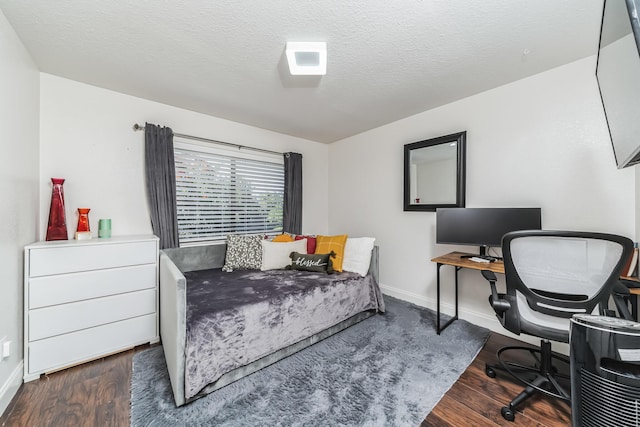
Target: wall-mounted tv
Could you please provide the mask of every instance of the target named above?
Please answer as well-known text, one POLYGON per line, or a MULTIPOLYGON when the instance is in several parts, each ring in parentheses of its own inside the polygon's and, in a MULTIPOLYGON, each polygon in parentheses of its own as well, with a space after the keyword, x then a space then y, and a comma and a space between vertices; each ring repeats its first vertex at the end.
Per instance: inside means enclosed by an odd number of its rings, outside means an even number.
POLYGON ((436 243, 441 244, 480 246, 480 255, 486 255, 486 247, 500 247, 503 235, 509 232, 522 230, 541 229, 541 208, 437 208, 436 213, 436 243))
POLYGON ((622 168, 640 163, 640 23, 638 19, 638 11, 640 0, 605 0, 601 28, 596 74, 616 161, 618 168, 622 168))

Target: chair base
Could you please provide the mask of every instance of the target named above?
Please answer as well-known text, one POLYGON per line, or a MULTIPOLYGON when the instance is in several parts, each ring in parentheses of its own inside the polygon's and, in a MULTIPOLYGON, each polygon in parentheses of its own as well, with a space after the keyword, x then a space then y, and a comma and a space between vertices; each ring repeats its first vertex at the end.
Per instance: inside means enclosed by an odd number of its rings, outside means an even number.
MULTIPOLYGON (((540 349, 528 347, 515 346, 502 348, 497 353, 498 365, 486 364, 485 369, 486 375, 492 378, 496 378, 496 370, 505 371, 527 387, 506 406, 501 409, 502 417, 509 421, 514 421, 515 417, 516 407, 535 394, 542 393, 563 400, 570 405, 570 375, 562 372, 569 372, 569 359, 565 356, 552 353, 550 341, 542 339, 540 349), (504 357, 505 353, 519 355, 515 352, 523 352, 528 355, 533 363, 529 365, 508 360, 504 357)), ((523 360, 522 354, 514 360, 523 360)))

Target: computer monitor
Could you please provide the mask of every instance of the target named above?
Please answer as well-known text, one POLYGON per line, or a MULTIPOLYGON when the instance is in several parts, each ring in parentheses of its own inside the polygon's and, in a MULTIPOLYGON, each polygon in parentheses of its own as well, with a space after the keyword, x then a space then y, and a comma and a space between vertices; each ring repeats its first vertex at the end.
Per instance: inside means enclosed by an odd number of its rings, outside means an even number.
POLYGON ((436 212, 436 243, 441 244, 480 246, 480 255, 486 255, 486 247, 500 247, 503 235, 511 231, 541 229, 541 208, 439 208, 436 212))

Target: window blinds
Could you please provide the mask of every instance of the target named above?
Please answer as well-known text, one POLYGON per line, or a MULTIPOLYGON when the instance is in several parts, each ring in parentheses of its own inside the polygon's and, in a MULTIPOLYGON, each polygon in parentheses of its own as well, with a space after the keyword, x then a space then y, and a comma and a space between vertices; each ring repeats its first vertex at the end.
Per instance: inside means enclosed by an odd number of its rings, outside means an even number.
POLYGON ((180 244, 224 239, 229 234, 275 234, 282 231, 283 217, 284 182, 284 167, 282 163, 266 155, 264 161, 253 158, 240 158, 214 152, 197 151, 178 147, 174 147, 176 174, 176 190, 177 214, 180 244))

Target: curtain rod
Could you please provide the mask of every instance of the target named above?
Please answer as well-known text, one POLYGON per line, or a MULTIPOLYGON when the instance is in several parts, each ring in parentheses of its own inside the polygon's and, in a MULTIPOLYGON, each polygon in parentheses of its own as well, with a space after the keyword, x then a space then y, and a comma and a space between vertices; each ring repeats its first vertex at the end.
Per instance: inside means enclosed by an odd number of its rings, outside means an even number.
MULTIPOLYGON (((279 155, 283 155, 283 153, 265 149, 257 148, 231 143, 216 140, 195 136, 178 133, 173 132, 173 135, 182 138, 200 141, 203 142, 209 142, 238 148, 239 150, 242 149, 257 151, 266 153, 279 155)), ((144 130, 146 126, 141 126, 136 123, 133 126, 133 130, 136 131, 144 130)))

